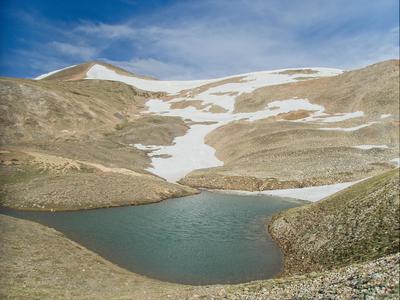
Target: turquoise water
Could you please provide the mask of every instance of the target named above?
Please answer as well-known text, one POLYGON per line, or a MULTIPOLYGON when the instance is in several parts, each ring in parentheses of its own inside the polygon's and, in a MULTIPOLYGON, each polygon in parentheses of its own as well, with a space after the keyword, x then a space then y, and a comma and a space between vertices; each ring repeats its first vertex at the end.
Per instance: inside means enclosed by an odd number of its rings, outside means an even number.
POLYGON ((271 278, 281 270, 282 258, 279 248, 266 231, 266 217, 281 210, 299 205, 295 202, 271 196, 254 196, 230 195, 218 193, 204 192, 198 195, 173 199, 154 204, 73 212, 25 212, 9 210, 1 210, 5 214, 35 221, 56 229, 62 232, 67 236, 111 261, 133 272, 166 281, 191 284, 234 283, 271 278))

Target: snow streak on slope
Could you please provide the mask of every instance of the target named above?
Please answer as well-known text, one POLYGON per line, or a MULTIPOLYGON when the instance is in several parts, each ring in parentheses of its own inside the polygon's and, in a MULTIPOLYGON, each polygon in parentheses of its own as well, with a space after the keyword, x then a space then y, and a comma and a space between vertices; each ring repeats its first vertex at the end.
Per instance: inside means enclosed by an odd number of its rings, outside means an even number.
POLYGON ((400 165, 400 158, 395 158, 390 161, 395 164, 395 166, 396 164, 398 168, 400 165))
POLYGON ((176 138, 172 146, 146 145, 135 144, 137 148, 151 152, 152 166, 148 170, 170 181, 177 181, 192 171, 197 169, 221 166, 224 163, 215 157, 215 150, 204 142, 205 138, 208 133, 217 128, 233 121, 243 120, 252 121, 266 118, 280 114, 301 110, 311 111, 312 115, 302 121, 336 122, 362 116, 364 112, 330 115, 326 114, 323 106, 312 104, 306 99, 291 99, 271 102, 262 110, 250 113, 234 113, 235 98, 244 93, 250 93, 259 88, 265 86, 295 82, 299 76, 313 78, 338 75, 343 72, 337 69, 321 68, 308 68, 313 72, 302 72, 302 69, 287 69, 249 73, 208 80, 176 81, 163 81, 139 78, 131 76, 122 75, 104 66, 96 64, 88 70, 86 79, 96 79, 120 81, 144 90, 156 92, 166 92, 171 96, 168 102, 160 99, 147 100, 148 112, 168 116, 178 116, 185 120, 203 124, 191 124, 187 133, 183 136, 176 138), (188 106, 182 109, 172 107, 172 103, 194 101, 202 103, 201 107, 188 106), (224 112, 216 113, 210 112, 212 106, 221 107, 224 112))
MULTIPOLYGON (((210 132, 218 127, 233 121, 240 120, 252 121, 302 109, 322 113, 325 107, 309 103, 308 99, 290 99, 283 101, 276 101, 271 103, 263 110, 251 113, 233 113, 236 97, 244 93, 249 93, 261 87, 272 85, 295 82, 299 75, 311 78, 315 77, 334 76, 340 74, 342 70, 325 68, 311 68, 314 72, 302 74, 301 69, 289 69, 293 72, 285 73, 288 69, 243 74, 208 80, 178 81, 162 81, 138 78, 130 76, 121 75, 101 65, 94 65, 87 73, 87 79, 97 79, 121 81, 144 90, 165 92, 175 96, 167 102, 160 99, 152 99, 147 102, 148 112, 169 116, 176 116, 196 122, 213 122, 213 124, 201 124, 191 125, 186 135, 176 138, 172 146, 162 146, 150 145, 152 161, 152 166, 148 170, 171 181, 177 181, 192 171, 197 169, 220 166, 224 164, 215 157, 215 150, 204 143, 205 136, 210 132), (199 101, 206 107, 201 109, 190 106, 183 109, 172 109, 170 104, 183 101, 199 101), (213 113, 209 111, 213 104, 225 109, 225 113, 213 113)), ((340 119, 347 119, 358 116, 363 112, 358 112, 354 115, 334 117, 340 119)), ((140 148, 144 146, 136 145, 140 148)))
POLYGON ((358 146, 353 146, 353 148, 361 149, 362 150, 379 149, 385 149, 390 148, 386 145, 356 145, 358 146))
POLYGON ((170 181, 177 181, 192 171, 197 169, 221 166, 224 164, 215 157, 215 150, 204 142, 205 136, 213 130, 232 121, 242 120, 253 121, 263 119, 283 113, 299 110, 306 110, 315 111, 321 109, 321 106, 309 103, 309 101, 304 99, 294 99, 270 102, 263 110, 251 113, 220 113, 216 114, 205 111, 199 111, 192 107, 181 109, 171 109, 169 103, 159 99, 151 99, 147 103, 150 112, 167 116, 178 116, 184 119, 189 119, 196 122, 213 122, 213 124, 207 125, 191 125, 189 130, 186 135, 175 138, 173 146, 157 146, 160 148, 152 152, 152 167, 147 170, 156 174, 170 181), (156 157, 159 156, 169 156, 166 158, 156 157))
POLYGON ((367 127, 374 124, 379 123, 375 121, 364 124, 358 126, 346 128, 340 127, 335 127, 319 128, 319 130, 330 131, 340 131, 349 132, 356 131, 363 128, 367 127))
POLYGON ((273 190, 256 191, 252 192, 248 191, 232 190, 212 190, 218 192, 231 194, 252 195, 270 195, 288 198, 292 198, 314 202, 318 201, 334 194, 366 179, 366 178, 356 181, 328 185, 314 186, 302 188, 283 189, 273 190))
POLYGON ((334 184, 330 185, 316 186, 302 188, 284 189, 276 190, 262 191, 261 194, 272 195, 277 196, 294 198, 304 200, 315 202, 325 198, 336 193, 357 183, 363 180, 358 181, 350 182, 334 184))
POLYGON ((50 73, 43 74, 33 79, 36 80, 40 80, 45 78, 49 76, 59 72, 73 67, 77 65, 71 65, 71 66, 53 71, 49 72, 50 73))
POLYGON ((152 167, 148 168, 147 170, 164 178, 172 182, 177 181, 192 171, 198 169, 220 166, 224 163, 215 157, 215 149, 204 143, 204 139, 207 134, 220 125, 218 124, 212 125, 192 125, 185 135, 175 138, 173 146, 158 146, 160 149, 152 151, 151 155, 152 159, 152 167))
MULTIPOLYGON (((146 79, 123 75, 117 73, 113 70, 101 65, 96 64, 88 70, 86 79, 96 79, 120 81, 144 90, 156 92, 166 92, 170 94, 175 94, 181 91, 195 88, 207 84, 234 78, 241 78, 240 82, 229 83, 220 85, 215 89, 211 88, 210 95, 214 93, 237 92, 241 93, 250 92, 260 87, 291 82, 295 82, 299 74, 294 75, 278 74, 289 69, 248 73, 213 79, 184 81, 166 81, 146 79)), ((300 74, 304 77, 315 77, 334 76, 342 73, 342 70, 329 68, 311 68, 317 73, 311 74, 300 74)))
POLYGON ((313 115, 300 120, 296 120, 296 122, 315 122, 330 123, 334 123, 343 121, 364 116, 364 114, 362 111, 358 111, 349 113, 338 113, 333 115, 329 115, 329 114, 323 112, 325 108, 321 108, 323 109, 319 111, 314 113, 313 115))
MULTIPOLYGON (((245 120, 249 122, 299 110, 305 110, 311 112, 311 116, 294 122, 306 122, 333 123, 363 116, 363 111, 335 114, 331 115, 327 114, 323 106, 310 103, 307 99, 291 99, 271 102, 264 109, 250 113, 234 113, 235 101, 237 97, 244 93, 250 93, 259 88, 267 86, 295 82, 300 79, 333 76, 343 73, 341 70, 328 68, 299 68, 249 73, 213 79, 184 81, 164 81, 142 78, 121 74, 103 65, 95 64, 86 72, 86 79, 94 79, 120 81, 140 89, 156 92, 164 92, 168 94, 168 99, 152 99, 147 102, 148 113, 170 116, 177 116, 187 121, 190 128, 184 136, 177 137, 172 146, 148 145, 131 145, 148 152, 152 160, 152 167, 148 170, 171 181, 177 181, 195 169, 214 167, 223 165, 223 163, 215 157, 215 150, 204 142, 206 135, 213 130, 230 122, 241 120, 245 120)), ((323 130, 354 131, 372 125, 373 122, 350 128, 333 127, 319 128, 323 130)), ((42 79, 73 66, 41 75, 35 79, 42 79)), ((382 115, 383 119, 390 115, 382 115)))

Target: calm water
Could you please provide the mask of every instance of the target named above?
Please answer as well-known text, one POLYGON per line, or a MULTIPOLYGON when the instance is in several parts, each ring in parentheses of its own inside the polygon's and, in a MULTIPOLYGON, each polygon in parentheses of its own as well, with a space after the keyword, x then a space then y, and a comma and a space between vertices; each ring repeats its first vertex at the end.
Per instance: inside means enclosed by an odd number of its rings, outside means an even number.
POLYGON ((298 203, 270 196, 253 196, 231 195, 207 192, 203 192, 198 195, 174 199, 148 205, 73 212, 46 213, 40 212, 22 212, 7 210, 1 210, 4 214, 36 221, 59 230, 67 236, 111 261, 134 272, 167 281, 191 284, 234 283, 273 277, 281 270, 282 258, 279 248, 266 232, 265 218, 278 211, 299 205, 298 203))

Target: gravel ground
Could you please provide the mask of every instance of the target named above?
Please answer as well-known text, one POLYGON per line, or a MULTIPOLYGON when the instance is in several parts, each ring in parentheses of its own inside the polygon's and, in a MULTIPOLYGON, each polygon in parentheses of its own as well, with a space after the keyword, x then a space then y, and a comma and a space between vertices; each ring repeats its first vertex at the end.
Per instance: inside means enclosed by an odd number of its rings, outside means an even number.
POLYGON ((215 295, 207 295, 197 298, 210 299, 234 299, 240 300, 273 299, 399 299, 399 270, 400 254, 396 253, 367 263, 353 265, 329 272, 319 273, 311 273, 306 276, 297 276, 289 278, 265 281, 259 281, 230 287, 226 289, 222 289, 215 295))

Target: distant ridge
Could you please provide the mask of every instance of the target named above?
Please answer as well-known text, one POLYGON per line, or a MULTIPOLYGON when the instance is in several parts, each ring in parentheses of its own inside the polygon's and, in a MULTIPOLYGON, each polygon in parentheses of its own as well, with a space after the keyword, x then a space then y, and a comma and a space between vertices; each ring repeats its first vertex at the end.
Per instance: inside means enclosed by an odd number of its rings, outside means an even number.
POLYGON ((154 80, 158 80, 149 76, 139 75, 108 63, 100 61, 90 61, 81 64, 68 67, 58 70, 53 71, 46 74, 41 75, 35 78, 37 80, 52 80, 69 81, 80 80, 85 79, 88 71, 95 65, 100 65, 112 70, 121 75, 145 79, 154 80))

